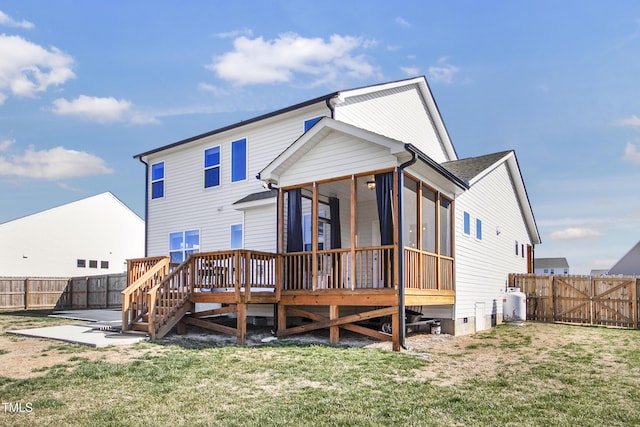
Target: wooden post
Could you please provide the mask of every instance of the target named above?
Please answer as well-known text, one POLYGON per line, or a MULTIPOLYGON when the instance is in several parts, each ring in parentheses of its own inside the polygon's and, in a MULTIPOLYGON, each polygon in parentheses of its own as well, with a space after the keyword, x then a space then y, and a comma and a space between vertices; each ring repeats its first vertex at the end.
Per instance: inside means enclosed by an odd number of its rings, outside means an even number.
POLYGON ((277 324, 278 322, 277 328, 277 332, 279 336, 279 333, 286 330, 287 328, 287 309, 286 305, 279 303, 278 304, 277 313, 278 317, 277 324))
POLYGON ((109 308, 109 275, 105 275, 106 284, 105 285, 105 299, 104 308, 109 308))
POLYGON ((87 275, 85 278, 85 308, 89 308, 89 278, 87 275))
POLYGON ((356 264, 357 228, 357 181, 355 175, 351 175, 350 208, 350 226, 351 230, 350 237, 350 255, 351 259, 350 266, 350 284, 351 290, 354 290, 356 285, 356 264))
POLYGON ((237 340, 238 345, 245 345, 246 337, 246 303, 237 303, 237 329, 239 334, 237 340))
POLYGON ((393 248, 394 246, 393 255, 393 276, 394 288, 398 290, 400 278, 399 270, 400 252, 401 248, 399 246, 399 220, 400 216, 399 207, 399 193, 403 190, 399 188, 399 180, 398 171, 396 168, 393 172, 393 187, 392 193, 395 192, 393 195, 392 200, 394 214, 393 221, 393 248))
MULTIPOLYGON (((339 332, 340 326, 330 326, 330 343, 333 345, 337 345, 339 342, 339 332)), ((334 320, 339 318, 339 305, 332 305, 329 307, 330 315, 330 320, 334 320)))
POLYGON ((318 203, 318 185, 314 180, 312 188, 312 264, 312 290, 315 291, 317 290, 318 282, 318 258, 317 254, 318 244, 318 218, 319 214, 318 203))
POLYGON ((29 297, 30 299, 29 292, 29 279, 27 278, 25 278, 24 287, 24 304, 25 310, 28 310, 29 308, 29 297))
POLYGON ((636 329, 640 328, 638 316, 638 288, 640 285, 640 279, 636 279, 634 285, 632 285, 631 290, 632 310, 632 314, 633 328, 636 329))
POLYGON ((395 312, 391 315, 392 317, 392 351, 401 351, 400 342, 400 321, 398 313, 398 307, 394 307, 396 308, 395 312))

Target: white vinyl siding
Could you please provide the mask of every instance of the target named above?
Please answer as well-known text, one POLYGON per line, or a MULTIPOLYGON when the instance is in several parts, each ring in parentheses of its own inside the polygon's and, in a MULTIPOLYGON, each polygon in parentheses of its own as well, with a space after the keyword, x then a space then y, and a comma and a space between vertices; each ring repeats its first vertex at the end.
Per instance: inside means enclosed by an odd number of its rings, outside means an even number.
POLYGON ((334 132, 329 135, 312 148, 280 177, 280 186, 284 188, 288 185, 326 179, 393 167, 397 165, 397 160, 395 156, 391 155, 388 149, 379 145, 334 132))
POLYGON ((447 156, 421 97, 419 89, 416 85, 410 85, 364 95, 347 98, 345 102, 336 106, 335 113, 335 119, 403 142, 412 144, 439 163, 450 160, 447 156))
MULTIPOLYGON (((201 252, 229 249, 229 225, 243 222, 243 213, 232 205, 247 195, 264 191, 262 183, 254 177, 270 162, 303 133, 303 123, 307 118, 329 114, 324 101, 301 109, 212 135, 150 155, 147 161, 151 164, 160 159, 165 162, 165 177, 171 177, 170 190, 163 199, 149 203, 148 216, 148 256, 168 255, 169 249, 167 237, 171 231, 179 230, 200 229, 201 252), (251 143, 250 154, 247 158, 247 180, 231 183, 231 143, 244 138, 251 143), (204 188, 203 150, 220 145, 220 185, 214 192, 204 188)), ((244 244, 246 248, 259 249, 251 233, 269 237, 269 241, 261 243, 260 247, 275 249, 276 236, 275 229, 275 203, 272 208, 273 217, 261 223, 260 227, 271 227, 265 232, 256 228, 258 224, 250 224, 251 216, 248 209, 244 229, 244 244)))
MULTIPOLYGON (((484 302, 488 317, 495 310, 499 320, 502 315, 502 298, 508 273, 527 273, 527 257, 514 256, 514 241, 530 243, 527 231, 506 164, 502 164, 474 185, 467 191, 456 198, 456 239, 455 243, 456 275, 456 318, 473 318, 475 314, 475 303, 484 302), (464 238, 464 211, 471 213, 472 225, 476 223, 473 218, 482 218, 482 241, 475 238, 464 238)), ((471 232, 474 237, 477 232, 472 226, 471 232)))

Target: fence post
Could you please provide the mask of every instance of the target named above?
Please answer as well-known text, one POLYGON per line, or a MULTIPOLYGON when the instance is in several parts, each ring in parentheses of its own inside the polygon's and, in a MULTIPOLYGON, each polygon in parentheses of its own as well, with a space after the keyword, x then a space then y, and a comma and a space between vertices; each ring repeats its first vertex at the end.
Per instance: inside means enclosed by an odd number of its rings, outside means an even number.
POLYGON ((87 276, 85 276, 85 308, 89 308, 89 277, 87 276))
POLYGON ((29 278, 25 278, 24 285, 24 304, 25 310, 28 310, 29 308, 29 278))
POLYGON ((109 308, 109 276, 105 274, 104 279, 106 280, 105 289, 105 299, 104 308, 109 308))

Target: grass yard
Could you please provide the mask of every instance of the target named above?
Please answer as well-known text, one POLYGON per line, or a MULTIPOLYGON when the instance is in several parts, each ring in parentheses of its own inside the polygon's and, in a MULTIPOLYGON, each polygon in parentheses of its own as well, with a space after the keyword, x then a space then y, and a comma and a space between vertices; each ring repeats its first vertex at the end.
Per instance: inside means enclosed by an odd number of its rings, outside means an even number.
POLYGON ((525 327, 501 326, 480 334, 463 337, 412 335, 408 340, 409 351, 394 354, 386 342, 360 347, 338 347, 288 340, 248 347, 222 346, 215 340, 172 339, 153 343, 143 342, 131 347, 98 349, 57 342, 5 335, 7 330, 65 322, 34 315, 25 317, 0 312, 0 426, 47 425, 67 426, 260 425, 405 425, 409 426, 532 425, 626 426, 640 424, 640 331, 529 323, 525 327), (7 411, 7 403, 20 404, 23 412, 7 411))

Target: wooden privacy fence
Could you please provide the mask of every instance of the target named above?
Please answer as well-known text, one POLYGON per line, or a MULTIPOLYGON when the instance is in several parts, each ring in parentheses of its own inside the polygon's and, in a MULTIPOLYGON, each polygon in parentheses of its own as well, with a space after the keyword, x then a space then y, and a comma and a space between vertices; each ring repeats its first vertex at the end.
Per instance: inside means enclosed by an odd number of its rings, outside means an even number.
POLYGON ((36 278, 14 277, 0 277, 0 309, 47 309, 51 308, 62 309, 91 308, 118 308, 122 305, 121 291, 126 288, 126 273, 96 276, 67 278, 36 278))
POLYGON ((536 321, 549 322, 560 322, 633 328, 640 328, 639 317, 640 299, 640 278, 632 277, 606 276, 597 277, 593 276, 515 274, 509 274, 509 286, 519 288, 527 297, 527 319, 536 321))

